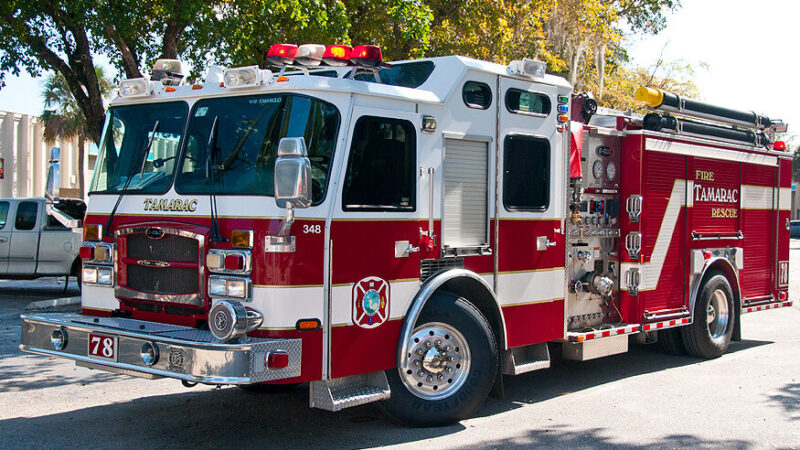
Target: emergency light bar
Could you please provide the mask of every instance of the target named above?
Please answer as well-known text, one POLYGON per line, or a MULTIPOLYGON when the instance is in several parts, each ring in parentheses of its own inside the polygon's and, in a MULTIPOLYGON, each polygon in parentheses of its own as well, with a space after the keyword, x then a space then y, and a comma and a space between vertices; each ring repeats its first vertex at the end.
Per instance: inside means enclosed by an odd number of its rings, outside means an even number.
POLYGON ((270 48, 266 57, 270 64, 280 67, 292 66, 297 67, 316 67, 323 64, 335 67, 346 67, 350 66, 370 68, 378 68, 384 66, 382 55, 380 47, 372 45, 361 45, 354 48, 347 45, 330 45, 326 47, 318 44, 306 44, 299 47, 292 44, 274 44, 270 48))

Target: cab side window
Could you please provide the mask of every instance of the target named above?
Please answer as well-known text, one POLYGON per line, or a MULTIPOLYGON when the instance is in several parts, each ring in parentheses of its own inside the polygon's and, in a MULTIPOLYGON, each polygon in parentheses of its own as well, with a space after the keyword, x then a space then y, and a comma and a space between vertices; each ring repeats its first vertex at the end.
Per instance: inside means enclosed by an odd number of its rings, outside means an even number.
POLYGON ((0 229, 4 229, 6 225, 7 220, 7 216, 9 208, 9 202, 5 201, 1 201, 3 202, 0 202, 0 229))
POLYGON ((38 206, 36 202, 24 201, 19 203, 17 210, 15 221, 15 229, 25 231, 35 229, 38 206))
POLYGON ((347 211, 414 211, 416 206, 416 136, 414 127, 409 121, 377 117, 365 116, 359 119, 355 126, 352 144, 347 166, 347 173, 343 188, 343 209, 347 211))
POLYGON ((546 139, 529 136, 511 135, 505 138, 504 147, 503 202, 506 209, 512 211, 545 211, 549 205, 550 181, 550 144, 546 139))

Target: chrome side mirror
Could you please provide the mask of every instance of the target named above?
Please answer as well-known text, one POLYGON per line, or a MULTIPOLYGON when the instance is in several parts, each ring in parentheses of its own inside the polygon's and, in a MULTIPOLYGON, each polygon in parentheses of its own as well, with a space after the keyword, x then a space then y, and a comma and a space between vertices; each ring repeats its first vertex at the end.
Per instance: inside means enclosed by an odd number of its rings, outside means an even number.
POLYGON ((47 172, 45 188, 45 198, 51 202, 59 196, 60 186, 60 168, 59 164, 60 158, 60 147, 54 147, 50 149, 50 157, 47 172))
POLYGON ((310 206, 312 201, 311 196, 312 186, 311 165, 307 155, 305 142, 303 137, 285 137, 280 140, 278 148, 278 157, 275 163, 274 176, 275 203, 282 208, 306 208, 310 206))

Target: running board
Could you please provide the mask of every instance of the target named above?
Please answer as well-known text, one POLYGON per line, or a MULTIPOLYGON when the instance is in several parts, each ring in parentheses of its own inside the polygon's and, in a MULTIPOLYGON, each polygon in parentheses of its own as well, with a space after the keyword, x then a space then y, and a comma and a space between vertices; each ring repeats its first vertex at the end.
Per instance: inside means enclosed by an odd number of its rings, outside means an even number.
POLYGON ((575 332, 567 332, 567 342, 584 342, 590 340, 633 334, 645 331, 650 331, 654 330, 671 328, 691 324, 691 318, 681 318, 658 322, 632 325, 628 324, 624 324, 614 327, 606 329, 596 330, 581 333, 575 332))
POLYGON ((550 357, 547 343, 540 343, 526 346, 513 348, 506 351, 503 361, 503 374, 510 375, 517 375, 537 370, 550 368, 550 357))
POLYGON ((390 390, 385 372, 380 371, 327 380, 314 381, 310 383, 310 407, 331 411, 337 411, 347 408, 390 398, 390 390))

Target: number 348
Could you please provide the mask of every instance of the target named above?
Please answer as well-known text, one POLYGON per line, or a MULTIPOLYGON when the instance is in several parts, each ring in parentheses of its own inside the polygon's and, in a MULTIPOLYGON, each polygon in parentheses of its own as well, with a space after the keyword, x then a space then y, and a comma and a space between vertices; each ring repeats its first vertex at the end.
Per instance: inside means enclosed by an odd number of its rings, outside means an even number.
POLYGON ((303 233, 308 234, 320 234, 322 233, 322 229, 321 225, 317 224, 318 225, 303 225, 303 233))

